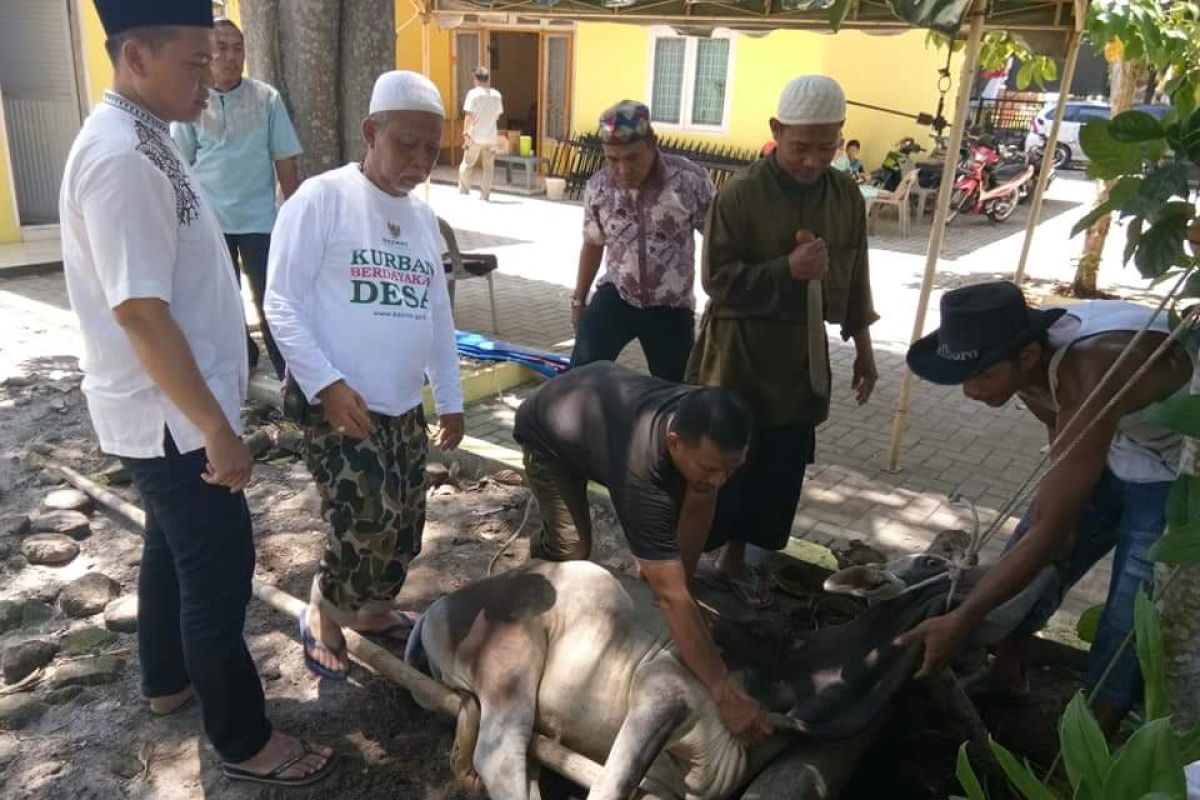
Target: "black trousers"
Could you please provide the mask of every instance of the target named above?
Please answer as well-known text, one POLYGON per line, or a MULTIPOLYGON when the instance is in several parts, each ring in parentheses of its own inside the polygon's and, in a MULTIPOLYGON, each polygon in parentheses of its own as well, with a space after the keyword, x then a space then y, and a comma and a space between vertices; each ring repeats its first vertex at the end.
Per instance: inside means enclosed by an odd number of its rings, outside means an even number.
POLYGON ((598 361, 615 361, 627 344, 637 338, 643 349, 650 372, 655 377, 674 382, 682 382, 688 360, 694 341, 694 312, 688 309, 661 307, 639 309, 625 302, 613 285, 604 285, 597 290, 583 313, 570 365, 575 367, 598 361))
POLYGON ((720 493, 713 533, 705 549, 710 549, 730 541, 746 542, 768 550, 779 551, 787 545, 799 502, 807 465, 813 462, 815 451, 815 426, 810 423, 759 429, 751 445, 746 462, 720 493))
POLYGON ((263 748, 273 732, 265 714, 264 694, 256 667, 244 642, 243 630, 255 559, 251 521, 245 497, 201 480, 207 461, 204 449, 181 455, 168 434, 165 454, 162 458, 122 459, 139 491, 146 514, 146 526, 138 589, 138 636, 143 692, 149 699, 173 694, 191 686, 201 705, 206 734, 223 760, 232 763, 248 760, 263 748))
MULTIPOLYGON (((261 331, 268 355, 278 378, 283 379, 285 362, 272 336, 263 310, 270 242, 270 234, 224 234, 236 273, 240 259, 241 267, 249 281, 254 304, 261 322, 261 331)), ((248 342, 251 366, 256 365, 259 358, 258 347, 248 336, 248 342)))

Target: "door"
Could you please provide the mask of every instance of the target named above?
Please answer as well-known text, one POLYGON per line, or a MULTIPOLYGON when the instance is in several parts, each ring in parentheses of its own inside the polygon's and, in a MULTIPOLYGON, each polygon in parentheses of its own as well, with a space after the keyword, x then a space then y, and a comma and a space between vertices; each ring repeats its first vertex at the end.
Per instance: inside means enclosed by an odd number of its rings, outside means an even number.
POLYGON ((455 106, 450 116, 451 122, 451 163, 457 163, 463 136, 462 126, 463 122, 462 106, 467 93, 474 85, 474 71, 483 63, 481 48, 481 31, 456 31, 454 45, 455 66, 454 71, 454 88, 455 106))
POLYGON ((540 105, 541 112, 538 128, 540 136, 539 154, 547 158, 553 157, 556 141, 570 137, 572 34, 547 34, 542 36, 540 105))
POLYGON ((68 0, 0 0, 0 92, 3 96, 4 115, 20 223, 24 226, 58 223, 58 194, 69 149, 82 124, 83 113, 68 0))

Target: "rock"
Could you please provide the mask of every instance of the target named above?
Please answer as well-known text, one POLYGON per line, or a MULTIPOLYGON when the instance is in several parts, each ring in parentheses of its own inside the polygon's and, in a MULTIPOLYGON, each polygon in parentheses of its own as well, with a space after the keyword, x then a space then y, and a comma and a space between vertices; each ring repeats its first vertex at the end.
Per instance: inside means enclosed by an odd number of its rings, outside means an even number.
POLYGON ((69 563, 79 555, 79 545, 69 537, 61 534, 35 534, 25 539, 22 543, 22 553, 29 563, 50 566, 59 566, 69 563))
POLYGON ((4 734, 0 736, 0 773, 4 772, 12 762, 16 760, 20 754, 20 742, 14 737, 8 734, 4 734))
POLYGON ((110 601, 120 594, 120 586, 116 581, 101 573, 93 572, 84 575, 66 585, 58 599, 59 605, 65 614, 74 618, 90 617, 103 611, 110 601))
POLYGON ((31 517, 31 528, 36 533, 59 534, 78 540, 89 537, 91 532, 90 522, 87 516, 75 510, 54 510, 46 513, 36 514, 31 517))
POLYGON ((297 428, 288 427, 278 429, 275 439, 275 447, 282 453, 294 455, 303 453, 305 443, 305 439, 304 432, 297 428))
POLYGON ((21 388, 28 387, 34 384, 34 380, 31 376, 25 375, 14 375, 7 378, 3 382, 4 388, 21 388))
POLYGON ((128 595, 112 601, 105 607, 104 614, 105 627, 109 630, 120 633, 136 633, 138 625, 138 599, 136 595, 128 595))
POLYGON ((72 686, 96 686, 114 682, 118 679, 125 666, 125 660, 115 656, 99 656, 99 657, 66 663, 57 667, 49 683, 54 689, 72 686))
POLYGON ((132 481, 131 475, 124 465, 120 463, 116 463, 99 473, 98 478, 98 482, 111 487, 116 487, 129 485, 132 481))
POLYGON ((64 705, 74 700, 86 691, 82 686, 74 685, 51 690, 47 692, 43 695, 44 702, 53 706, 64 705))
POLYGON ((53 445, 44 441, 37 441, 30 444, 28 449, 32 452, 42 456, 49 456, 53 454, 54 450, 53 445))
POLYGON ((60 473, 56 470, 43 470, 38 473, 37 480, 38 484, 44 486, 57 486, 65 482, 60 473))
POLYGON ((0 519, 0 533, 7 535, 23 536, 27 534, 32 530, 30 515, 22 515, 6 515, 0 519))
POLYGON ((249 450, 252 456, 256 458, 269 450, 273 444, 270 436, 268 432, 260 429, 245 438, 245 443, 249 450))
POLYGON ((7 730, 21 730, 42 715, 47 708, 44 704, 29 694, 16 694, 5 697, 0 697, 0 729, 7 730))
POLYGON ((0 560, 7 559, 13 554, 16 546, 12 541, 5 539, 0 539, 0 560))
POLYGON ((261 667, 259 673, 263 680, 269 682, 274 682, 282 679, 282 673, 280 667, 276 664, 269 664, 261 667))
POLYGON ((427 462, 425 470, 425 474, 428 487, 433 488, 439 487, 445 484, 449 479, 449 470, 444 464, 433 462, 427 462))
POLYGON ((50 605, 55 603, 64 586, 58 581, 48 580, 40 586, 36 588, 33 594, 34 598, 42 603, 50 605))
POLYGON ((25 568, 29 563, 25 556, 21 554, 17 554, 9 557, 5 564, 12 572, 17 572, 25 568))
POLYGON ((32 400, 27 396, 21 396, 16 398, 12 401, 14 407, 26 407, 32 404, 32 400))
POLYGON ((92 498, 78 489, 69 488, 53 491, 43 499, 43 507, 53 511, 72 511, 90 515, 95 505, 92 498))
POLYGON ((0 634, 20 627, 22 619, 22 610, 20 604, 12 601, 0 601, 0 634))
POLYGON ((61 398, 55 398, 48 403, 49 408, 59 413, 65 413, 68 408, 68 404, 66 400, 61 398))
POLYGON ((68 655, 77 656, 95 654, 116 642, 119 638, 117 634, 99 627, 88 627, 73 632, 63 637, 62 642, 63 649, 68 655))
POLYGON ((132 756, 115 752, 108 752, 102 758, 103 767, 112 774, 126 780, 134 778, 142 774, 145 769, 141 761, 132 756))
POLYGON ((38 600, 30 599, 21 604, 20 608, 21 618, 21 627, 29 628, 49 620, 53 617, 53 610, 51 606, 38 600))
POLYGON ((35 639, 27 641, 6 650, 0 662, 6 684, 15 684, 51 662, 59 650, 59 646, 53 642, 35 639))

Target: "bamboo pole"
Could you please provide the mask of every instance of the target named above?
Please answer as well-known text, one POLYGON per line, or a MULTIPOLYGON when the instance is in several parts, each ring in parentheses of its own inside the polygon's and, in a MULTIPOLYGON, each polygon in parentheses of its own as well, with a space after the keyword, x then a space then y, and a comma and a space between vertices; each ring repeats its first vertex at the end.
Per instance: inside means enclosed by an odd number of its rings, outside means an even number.
MULTIPOLYGON (((967 122, 971 90, 979 60, 984 25, 985 7, 981 0, 977 0, 971 11, 970 24, 956 98, 954 122, 947 145, 941 184, 938 191, 936 209, 928 246, 924 275, 910 341, 915 341, 923 335, 928 306, 945 233, 951 197, 956 177, 956 165, 967 122)), ((902 439, 911 397, 913 375, 906 367, 902 374, 900 391, 895 412, 886 466, 889 471, 895 471, 898 467, 902 439)))
MULTIPOLYGON (((453 717, 457 716, 461 703, 459 694, 415 669, 383 648, 351 630, 343 629, 348 652, 370 670, 398 684, 408 691, 422 707, 453 717)), ((603 770, 601 765, 540 734, 534 734, 530 743, 530 752, 540 763, 579 785, 590 787, 599 780, 603 770)), ((142 509, 68 467, 53 465, 70 484, 131 523, 141 532, 145 527, 145 515, 142 509)), ((297 620, 307 604, 270 584, 255 579, 252 583, 253 594, 258 600, 297 620)), ((642 791, 664 800, 677 800, 678 796, 671 790, 651 777, 644 777, 639 786, 642 791)))
MULTIPOLYGON (((422 75, 431 79, 431 50, 430 27, 431 14, 427 4, 421 7, 421 40, 422 62, 422 75)), ((424 186, 424 200, 428 205, 430 201, 431 189, 431 175, 426 178, 424 186)), ((451 115, 447 115, 448 120, 451 115)))
POLYGON ((1045 145, 1042 162, 1040 166, 1035 190, 1031 205, 1020 257, 1012 280, 1019 285, 1025 277, 1026 265, 1037 226, 1040 220, 1044 197, 1052 170, 1055 150, 1058 142, 1061 124, 1065 111, 1076 68, 1081 43, 1082 33, 1076 29, 1070 35, 1055 113, 1045 145))

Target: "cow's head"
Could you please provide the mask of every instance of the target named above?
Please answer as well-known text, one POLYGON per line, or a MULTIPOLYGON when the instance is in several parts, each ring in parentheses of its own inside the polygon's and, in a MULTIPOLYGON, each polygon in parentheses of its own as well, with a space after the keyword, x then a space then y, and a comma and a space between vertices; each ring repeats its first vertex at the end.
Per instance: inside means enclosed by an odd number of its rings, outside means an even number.
POLYGON ((953 563, 971 567, 976 559, 967 557, 970 546, 970 536, 966 531, 948 530, 939 533, 924 553, 904 555, 881 563, 848 567, 832 574, 824 583, 824 591, 861 598, 872 604, 896 597, 909 588, 917 586, 948 573, 953 563))

